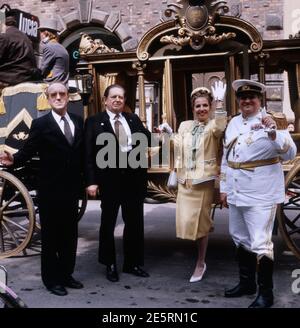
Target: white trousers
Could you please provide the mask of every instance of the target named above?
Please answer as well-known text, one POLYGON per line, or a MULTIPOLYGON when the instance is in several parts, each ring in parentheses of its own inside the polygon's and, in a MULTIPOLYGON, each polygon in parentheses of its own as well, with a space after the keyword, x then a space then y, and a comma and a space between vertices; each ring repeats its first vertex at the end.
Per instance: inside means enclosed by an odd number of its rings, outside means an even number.
POLYGON ((258 258, 260 258, 265 255, 266 256, 273 260, 274 258, 272 238, 272 234, 277 205, 253 206, 250 207, 246 206, 236 206, 229 203, 229 230, 234 242, 237 247, 242 245, 245 249, 257 254, 258 258))

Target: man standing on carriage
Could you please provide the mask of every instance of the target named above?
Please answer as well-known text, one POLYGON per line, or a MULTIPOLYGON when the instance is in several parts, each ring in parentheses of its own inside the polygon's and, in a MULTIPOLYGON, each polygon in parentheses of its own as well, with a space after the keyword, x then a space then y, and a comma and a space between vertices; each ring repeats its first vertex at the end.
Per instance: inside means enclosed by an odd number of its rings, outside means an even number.
POLYGON ((265 84, 249 80, 235 80, 232 86, 236 92, 240 113, 231 120, 225 132, 225 144, 222 162, 220 187, 221 195, 221 201, 225 207, 229 206, 229 230, 237 249, 237 257, 239 268, 239 284, 233 288, 225 291, 225 297, 229 298, 255 294, 258 285, 258 295, 249 307, 256 308, 265 308, 273 305, 273 263, 274 259, 273 246, 271 239, 277 205, 285 200, 284 176, 280 160, 292 160, 297 152, 296 147, 287 129, 287 123, 284 116, 278 117, 280 113, 269 116, 261 105, 262 96, 265 91, 265 84))
POLYGON ((0 33, 0 89, 12 85, 24 82, 38 79, 40 73, 36 65, 36 62, 33 47, 31 42, 27 36, 17 28, 16 18, 8 13, 5 21, 6 29, 6 33, 0 33))
POLYGON ((58 35, 59 31, 58 26, 58 21, 54 19, 44 19, 38 29, 40 33, 42 48, 41 71, 45 83, 62 82, 67 84, 69 77, 69 61, 70 61, 68 52, 63 45, 58 42, 58 35))

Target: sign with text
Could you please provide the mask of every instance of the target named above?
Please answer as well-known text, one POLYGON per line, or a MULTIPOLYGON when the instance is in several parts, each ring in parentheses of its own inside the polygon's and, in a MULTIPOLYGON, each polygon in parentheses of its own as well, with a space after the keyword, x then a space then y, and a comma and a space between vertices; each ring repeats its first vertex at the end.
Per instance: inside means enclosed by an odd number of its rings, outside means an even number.
POLYGON ((38 31, 39 23, 39 18, 36 16, 18 9, 11 9, 6 11, 6 16, 12 16, 16 18, 17 24, 18 29, 24 33, 34 42, 38 42, 39 40, 39 35, 38 31))
POLYGON ((39 26, 39 21, 38 17, 22 11, 18 10, 16 10, 17 14, 16 17, 18 24, 18 26, 19 30, 26 34, 33 42, 38 42, 39 40, 38 28, 39 26))

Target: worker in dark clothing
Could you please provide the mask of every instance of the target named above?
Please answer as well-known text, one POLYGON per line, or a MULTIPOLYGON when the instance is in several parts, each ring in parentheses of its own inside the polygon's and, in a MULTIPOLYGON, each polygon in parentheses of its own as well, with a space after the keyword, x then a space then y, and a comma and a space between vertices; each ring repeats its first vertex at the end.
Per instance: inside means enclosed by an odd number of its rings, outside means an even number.
POLYGON ((36 65, 36 62, 33 47, 31 42, 27 36, 17 28, 17 24, 16 19, 12 16, 7 16, 5 21, 6 29, 6 33, 0 33, 0 88, 12 85, 15 85, 22 82, 31 81, 35 80, 39 78, 39 71, 36 65))

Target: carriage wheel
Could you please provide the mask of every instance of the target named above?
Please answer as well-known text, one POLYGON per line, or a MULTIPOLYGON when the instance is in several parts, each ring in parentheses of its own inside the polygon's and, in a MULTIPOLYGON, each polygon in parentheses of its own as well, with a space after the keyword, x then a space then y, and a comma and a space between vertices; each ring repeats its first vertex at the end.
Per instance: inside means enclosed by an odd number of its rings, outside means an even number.
POLYGON ((278 205, 277 216, 280 232, 288 247, 294 254, 300 260, 300 162, 297 162, 288 173, 285 179, 286 195, 285 202, 279 206, 278 205))
POLYGON ((82 195, 79 201, 78 208, 78 215, 77 217, 78 223, 84 214, 87 206, 88 196, 85 190, 83 190, 82 195))
POLYGON ((35 212, 32 200, 24 184, 14 176, 8 172, 0 171, 0 259, 16 255, 22 251, 24 251, 26 247, 30 242, 33 233, 35 222, 35 212))

